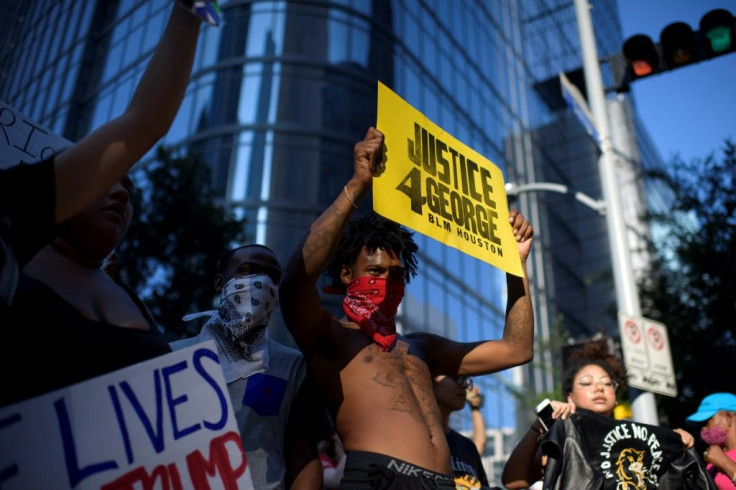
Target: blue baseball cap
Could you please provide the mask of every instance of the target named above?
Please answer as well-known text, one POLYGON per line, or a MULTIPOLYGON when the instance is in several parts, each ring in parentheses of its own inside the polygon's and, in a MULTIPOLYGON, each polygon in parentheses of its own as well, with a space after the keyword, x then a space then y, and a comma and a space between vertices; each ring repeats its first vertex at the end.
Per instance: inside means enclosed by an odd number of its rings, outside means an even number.
POLYGON ((719 411, 721 410, 732 411, 736 411, 736 395, 723 392, 725 393, 715 393, 707 396, 701 401, 700 405, 695 413, 687 417, 686 421, 697 422, 701 422, 709 419, 719 411))

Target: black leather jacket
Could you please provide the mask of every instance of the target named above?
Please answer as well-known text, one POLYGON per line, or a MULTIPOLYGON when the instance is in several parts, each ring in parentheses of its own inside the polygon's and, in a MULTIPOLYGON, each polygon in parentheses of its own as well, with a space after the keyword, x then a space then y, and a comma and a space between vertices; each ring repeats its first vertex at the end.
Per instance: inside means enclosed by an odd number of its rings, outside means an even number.
POLYGON ((575 413, 563 421, 558 419, 542 442, 542 449, 548 458, 545 469, 544 490, 574 489, 579 490, 594 490, 700 489, 717 490, 714 484, 694 450, 684 450, 680 436, 672 430, 627 420, 616 420, 579 408, 575 413))

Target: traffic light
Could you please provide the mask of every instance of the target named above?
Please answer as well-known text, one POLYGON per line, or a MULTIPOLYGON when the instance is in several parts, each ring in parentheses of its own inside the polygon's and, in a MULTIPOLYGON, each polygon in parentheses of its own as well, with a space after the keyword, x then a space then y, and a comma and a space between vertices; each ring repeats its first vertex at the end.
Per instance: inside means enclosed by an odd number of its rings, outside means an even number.
POLYGON ((688 24, 681 22, 675 22, 664 28, 660 35, 660 44, 662 49, 665 66, 672 69, 694 63, 700 59, 695 33, 688 24))
POLYGON ((736 43, 734 39, 734 16, 729 10, 716 9, 707 13, 701 18, 698 31, 694 31, 687 23, 675 22, 668 25, 661 31, 658 44, 654 42, 649 36, 642 34, 633 35, 625 41, 622 48, 624 75, 619 77, 617 91, 621 92, 628 91, 630 82, 656 74, 709 59, 736 51, 736 43))
POLYGON ((640 34, 631 37, 623 44, 623 52, 625 57, 630 64, 631 70, 635 77, 639 78, 654 74, 659 68, 659 57, 654 44, 648 36, 640 34))
POLYGON ((734 17, 729 11, 722 9, 717 9, 707 13, 700 21, 700 31, 703 38, 704 49, 706 57, 712 57, 721 55, 734 50, 734 17))

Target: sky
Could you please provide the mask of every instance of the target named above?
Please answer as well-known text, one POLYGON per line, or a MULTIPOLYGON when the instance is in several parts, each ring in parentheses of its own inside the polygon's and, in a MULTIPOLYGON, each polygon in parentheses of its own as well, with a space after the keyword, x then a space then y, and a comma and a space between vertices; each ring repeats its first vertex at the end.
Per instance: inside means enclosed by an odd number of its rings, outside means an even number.
MULTIPOLYGON (((736 52, 636 81, 631 86, 639 116, 644 123, 665 162, 670 161, 676 153, 686 161, 696 158, 702 159, 714 152, 719 159, 722 155, 723 141, 729 137, 736 142, 736 52)), ((683 21, 698 31, 700 18, 712 9, 723 8, 736 14, 736 0, 618 0, 624 39, 635 34, 648 34, 656 44, 663 28, 672 22, 683 21)))

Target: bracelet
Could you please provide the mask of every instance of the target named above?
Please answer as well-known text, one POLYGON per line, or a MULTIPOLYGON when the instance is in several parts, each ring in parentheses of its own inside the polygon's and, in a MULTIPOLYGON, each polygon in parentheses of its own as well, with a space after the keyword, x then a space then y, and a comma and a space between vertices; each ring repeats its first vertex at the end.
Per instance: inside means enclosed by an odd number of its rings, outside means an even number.
POLYGON ((482 408, 479 406, 474 406, 472 405, 470 406, 471 410, 479 411, 482 408))
POLYGON ((351 198, 348 192, 346 185, 344 187, 344 191, 347 198, 353 207, 357 209, 358 207, 358 206, 351 198))

